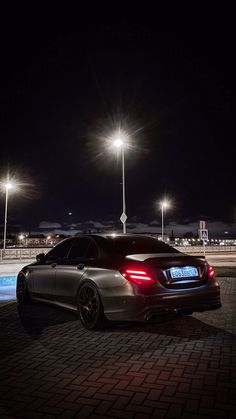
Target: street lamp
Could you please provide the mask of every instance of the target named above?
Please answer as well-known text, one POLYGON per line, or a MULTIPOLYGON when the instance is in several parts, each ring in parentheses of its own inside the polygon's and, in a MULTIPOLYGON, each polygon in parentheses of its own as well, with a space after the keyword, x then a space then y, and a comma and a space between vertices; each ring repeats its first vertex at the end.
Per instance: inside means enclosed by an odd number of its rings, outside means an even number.
POLYGON ((120 136, 119 136, 114 140, 113 144, 117 149, 121 149, 122 161, 122 193, 123 207, 123 211, 121 216, 120 219, 123 224, 123 234, 127 233, 126 232, 126 222, 127 218, 126 211, 126 206, 125 187, 125 170, 124 151, 125 144, 124 142, 120 136))
POLYGON ((5 210, 4 227, 4 232, 3 247, 4 251, 6 248, 6 237, 7 219, 8 202, 8 198, 9 190, 13 188, 13 184, 9 182, 8 182, 4 184, 5 192, 5 210))
POLYGON ((18 237, 19 242, 21 246, 23 246, 25 237, 26 236, 22 234, 21 233, 18 237))
POLYGON ((169 202, 165 200, 164 200, 159 204, 161 204, 162 220, 162 242, 164 239, 164 210, 169 207, 169 202))
POLYGON ((50 245, 50 241, 52 237, 49 235, 50 236, 47 236, 46 240, 46 244, 47 246, 49 242, 50 245))

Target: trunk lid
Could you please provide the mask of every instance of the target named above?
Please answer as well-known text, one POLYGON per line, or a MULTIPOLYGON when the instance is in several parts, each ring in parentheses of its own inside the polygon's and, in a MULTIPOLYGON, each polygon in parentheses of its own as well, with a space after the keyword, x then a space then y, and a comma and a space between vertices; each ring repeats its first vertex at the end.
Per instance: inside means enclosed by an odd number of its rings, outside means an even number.
POLYGON ((174 289, 192 288, 202 286, 208 278, 207 271, 207 264, 203 257, 199 256, 199 257, 188 255, 179 252, 177 253, 167 253, 145 254, 134 254, 125 256, 127 261, 132 261, 135 263, 141 263, 148 267, 151 271, 157 283, 161 283, 164 287, 174 289))

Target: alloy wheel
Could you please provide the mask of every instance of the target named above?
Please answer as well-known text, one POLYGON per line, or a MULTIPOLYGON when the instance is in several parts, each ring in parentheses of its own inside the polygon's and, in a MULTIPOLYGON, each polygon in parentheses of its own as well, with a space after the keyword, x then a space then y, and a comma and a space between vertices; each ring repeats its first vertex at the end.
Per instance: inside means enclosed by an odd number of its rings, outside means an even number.
POLYGON ((18 278, 17 283, 17 293, 16 291, 17 297, 17 301, 20 303, 24 301, 26 292, 26 284, 24 279, 22 278, 18 278))
POLYGON ((95 287, 89 284, 84 284, 81 288, 79 294, 79 310, 80 318, 84 327, 88 329, 92 329, 97 328, 101 315, 101 305, 98 293, 95 287))
POLYGON ((19 278, 18 276, 17 283, 16 292, 17 302, 20 304, 29 304, 31 301, 27 286, 27 284, 24 278, 20 276, 19 278))

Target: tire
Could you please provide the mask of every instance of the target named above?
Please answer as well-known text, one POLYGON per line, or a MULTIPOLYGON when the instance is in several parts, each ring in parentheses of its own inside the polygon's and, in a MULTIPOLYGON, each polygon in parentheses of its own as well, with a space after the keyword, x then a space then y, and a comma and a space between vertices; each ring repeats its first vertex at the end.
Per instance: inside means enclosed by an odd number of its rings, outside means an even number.
POLYGON ((32 303, 28 289, 26 281, 23 275, 19 275, 17 279, 16 292, 17 303, 20 305, 27 305, 32 303))
POLYGON ((107 322, 104 313, 103 307, 97 288, 93 284, 89 282, 85 282, 79 290, 78 295, 78 310, 80 319, 83 327, 89 330, 98 330, 104 328, 107 322))

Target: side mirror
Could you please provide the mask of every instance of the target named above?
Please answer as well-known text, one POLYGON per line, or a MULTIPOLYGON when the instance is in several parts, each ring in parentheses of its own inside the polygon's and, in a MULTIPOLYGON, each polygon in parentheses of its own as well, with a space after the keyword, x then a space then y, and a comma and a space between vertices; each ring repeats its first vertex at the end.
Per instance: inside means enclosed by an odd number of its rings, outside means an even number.
POLYGON ((43 262, 45 259, 45 254, 43 253, 39 253, 41 254, 36 255, 36 260, 39 262, 43 262))

